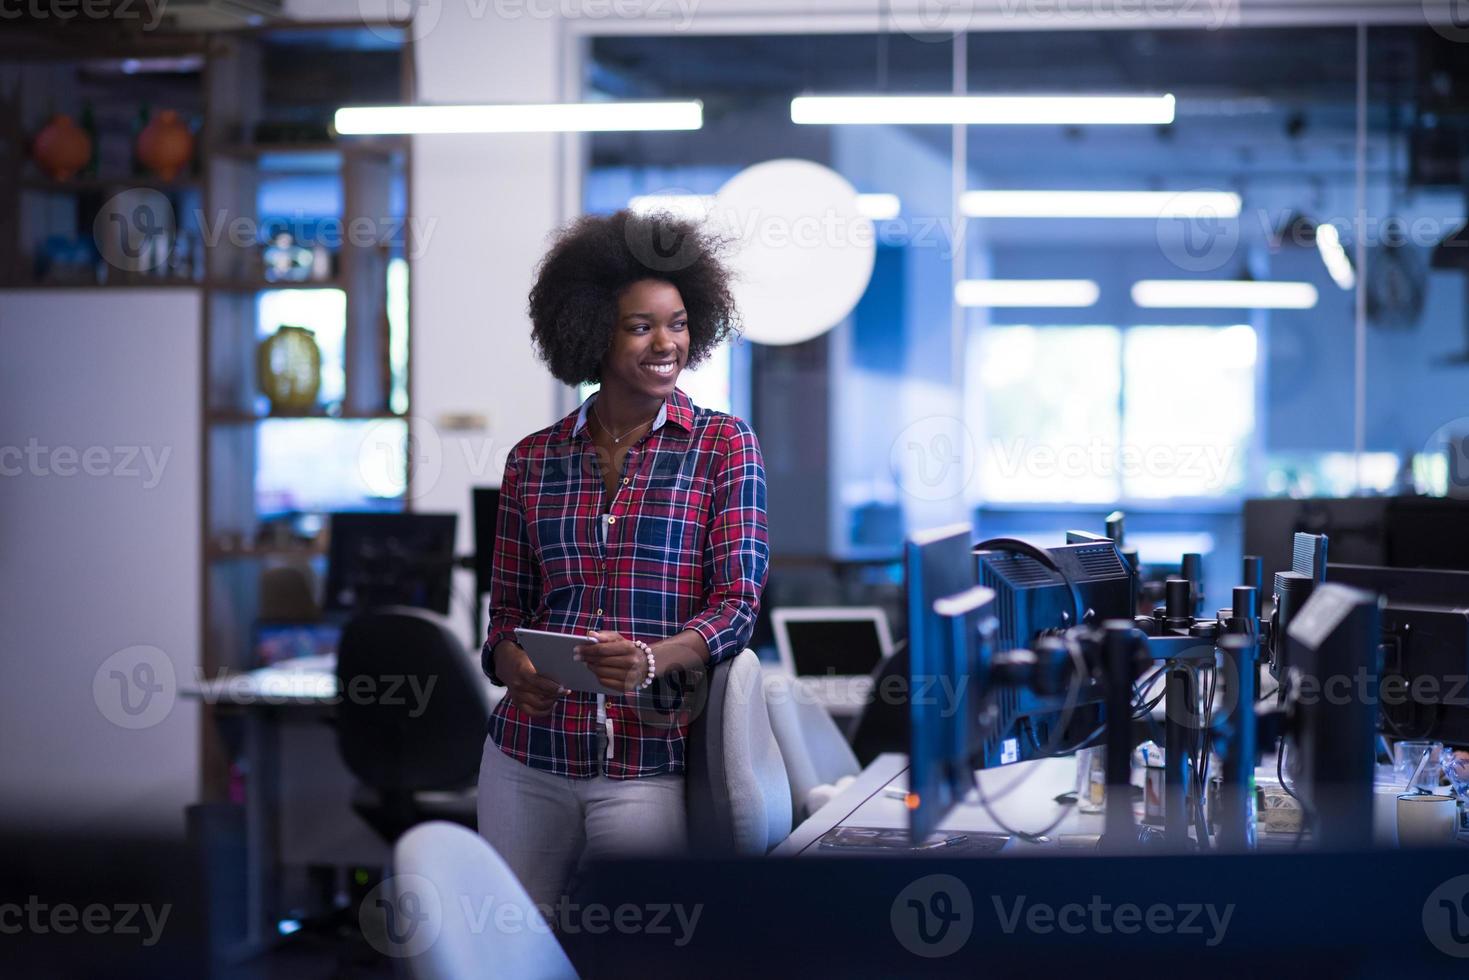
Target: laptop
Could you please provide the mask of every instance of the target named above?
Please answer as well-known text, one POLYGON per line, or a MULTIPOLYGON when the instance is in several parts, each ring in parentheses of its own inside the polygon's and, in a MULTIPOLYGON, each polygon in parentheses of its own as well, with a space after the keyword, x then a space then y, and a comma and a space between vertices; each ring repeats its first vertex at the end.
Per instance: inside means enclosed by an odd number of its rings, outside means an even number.
POLYGON ((877 607, 786 607, 772 611, 771 623, 782 667, 833 714, 849 716, 860 712, 871 696, 873 671, 894 650, 885 611, 877 607))
POLYGON ((253 644, 256 667, 270 667, 292 661, 317 660, 335 656, 342 629, 340 622, 326 621, 300 622, 275 622, 259 621, 254 626, 253 644))

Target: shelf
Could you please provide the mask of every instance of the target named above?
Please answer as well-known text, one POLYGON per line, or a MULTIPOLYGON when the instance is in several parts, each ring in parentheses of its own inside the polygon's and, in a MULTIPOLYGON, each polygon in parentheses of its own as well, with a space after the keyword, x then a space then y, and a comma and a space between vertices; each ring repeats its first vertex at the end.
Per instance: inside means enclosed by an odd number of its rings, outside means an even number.
POLYGON ((335 153, 354 153, 378 155, 386 155, 406 150, 409 144, 406 137, 383 137, 355 138, 336 140, 327 140, 269 143, 223 143, 210 148, 210 152, 217 156, 244 159, 255 159, 261 156, 278 155, 335 153))
POLYGON ((234 549, 221 547, 216 544, 209 544, 206 548, 206 558, 211 562, 301 558, 313 558, 325 555, 325 549, 322 545, 308 544, 259 546, 252 545, 234 549))
POLYGON ((60 195, 114 190, 139 189, 149 189, 167 192, 197 191, 202 189, 202 184, 195 178, 170 181, 165 181, 155 177, 140 176, 134 177, 100 178, 74 178, 63 182, 43 177, 24 177, 19 182, 19 187, 24 191, 60 195))
POLYGON ((255 292, 285 290, 315 290, 328 289, 343 290, 347 287, 340 279, 335 278, 327 280, 297 281, 282 281, 274 282, 262 279, 256 280, 238 279, 207 279, 204 284, 213 289, 236 292, 255 292))
POLYGON ((0 281, 0 289, 10 290, 33 289, 57 290, 62 289, 102 290, 191 289, 202 289, 204 284, 196 280, 164 279, 156 280, 138 279, 104 283, 90 282, 52 282, 17 280, 0 281))
POLYGON ((324 411, 318 410, 298 413, 277 413, 259 414, 243 411, 209 411, 207 418, 210 425, 247 425, 270 420, 301 420, 305 419, 347 421, 406 420, 408 416, 386 411, 378 413, 355 413, 329 414, 324 411))

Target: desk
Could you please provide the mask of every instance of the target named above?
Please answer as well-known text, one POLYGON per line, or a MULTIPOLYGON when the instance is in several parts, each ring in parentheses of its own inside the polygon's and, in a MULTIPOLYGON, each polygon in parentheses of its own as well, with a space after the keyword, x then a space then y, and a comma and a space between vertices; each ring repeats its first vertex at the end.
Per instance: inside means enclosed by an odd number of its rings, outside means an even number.
MULTIPOLYGON (((873 761, 857 778, 797 828, 772 852, 772 856, 812 856, 821 851, 816 842, 827 832, 839 826, 907 828, 909 818, 904 803, 883 793, 889 787, 907 789, 908 756, 902 753, 885 753, 873 761)), ((1075 760, 1073 755, 1021 763, 976 773, 976 780, 984 789, 992 810, 1013 828, 1033 833, 1047 827, 1064 812, 1053 798, 1075 788, 1075 760)), ((1053 852, 1061 835, 1103 833, 1106 815, 1084 813, 1071 805, 1054 829, 1045 831, 1051 842, 1037 845, 1017 838, 1005 852, 1006 856, 1053 852)), ((1405 788, 1380 784, 1374 790, 1374 827, 1378 848, 1396 849, 1396 797, 1405 788)), ((938 830, 956 832, 1006 832, 973 798, 954 807, 940 823, 938 830)), ((1257 849, 1295 848, 1295 833, 1271 833, 1257 829, 1257 849)), ((1268 756, 1256 772, 1256 784, 1275 780, 1274 756, 1268 756)), ((1469 833, 1458 837, 1460 846, 1469 845, 1469 833)))
MULTIPOLYGON (((1101 834, 1105 815, 1082 813, 1075 806, 1061 807, 1052 798, 1075 788, 1075 758, 1063 757, 1022 763, 975 773, 998 817, 1019 830, 1036 831, 1046 827, 1060 815, 1062 821, 1046 834, 1054 840, 1062 834, 1101 834), (1018 780, 1023 780, 1012 792, 1005 791, 1018 780)), ((818 850, 816 842, 828 831, 839 826, 906 828, 909 816, 902 800, 888 797, 883 791, 889 787, 907 789, 908 757, 901 753, 885 753, 873 761, 856 779, 808 819, 772 852, 772 856, 812 855, 818 850)), ((959 832, 1003 832, 1001 828, 977 802, 964 802, 954 808, 939 825, 939 830, 959 832)), ((1034 844, 1017 839, 1006 854, 1047 852, 1056 845, 1034 844)))
MULTIPOLYGON (((181 694, 241 715, 244 726, 243 757, 248 768, 245 785, 246 925, 243 943, 230 959, 245 958, 266 949, 275 938, 279 892, 281 789, 280 731, 283 723, 331 719, 338 700, 335 655, 301 658, 252 671, 227 675, 181 687, 181 694)), ((481 676, 493 708, 505 692, 481 676)))

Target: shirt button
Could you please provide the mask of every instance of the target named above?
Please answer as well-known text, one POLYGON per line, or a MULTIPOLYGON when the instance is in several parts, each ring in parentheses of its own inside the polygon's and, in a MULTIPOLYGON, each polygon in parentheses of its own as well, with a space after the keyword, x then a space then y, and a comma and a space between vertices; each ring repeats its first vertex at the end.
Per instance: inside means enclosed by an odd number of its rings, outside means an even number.
POLYGON ((624 477, 621 481, 623 485, 628 485, 630 481, 629 478, 624 477))
POLYGON ((596 611, 595 615, 599 617, 603 615, 603 611, 600 607, 596 611))
POLYGON ((610 525, 616 523, 616 516, 608 516, 608 524, 610 525))

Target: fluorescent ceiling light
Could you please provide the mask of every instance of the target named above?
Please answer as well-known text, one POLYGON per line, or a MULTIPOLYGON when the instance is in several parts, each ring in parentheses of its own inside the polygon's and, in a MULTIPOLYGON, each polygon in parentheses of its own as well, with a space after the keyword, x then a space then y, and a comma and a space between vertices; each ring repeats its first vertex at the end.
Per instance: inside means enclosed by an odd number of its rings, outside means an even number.
POLYGON ((957 283, 954 292, 956 302, 963 307, 1090 307, 1098 301, 1099 285, 1093 280, 1062 280, 1058 279, 1008 280, 988 279, 984 280, 964 280, 957 283))
POLYGON ((1344 290, 1351 290, 1356 284, 1355 272, 1341 243, 1339 233, 1335 226, 1329 223, 1322 223, 1316 227, 1315 237, 1318 251, 1329 274, 1338 287, 1344 290))
POLYGON ((791 120, 798 124, 861 125, 1039 125, 1171 124, 1174 120, 1175 100, 1171 94, 1156 96, 966 96, 944 95, 908 96, 801 96, 791 99, 791 120))
POLYGON ((898 195, 889 193, 857 194, 857 210, 863 216, 873 220, 890 220, 899 217, 901 210, 901 201, 898 195))
POLYGON ((1316 305, 1318 298, 1316 287, 1303 282, 1232 280, 1140 280, 1131 287, 1131 297, 1139 307, 1156 308, 1309 309, 1316 305))
POLYGON ((530 105, 524 104, 481 105, 432 105, 347 107, 336 110, 334 127, 341 135, 437 134, 534 132, 577 132, 655 130, 694 130, 702 128, 702 103, 695 101, 676 102, 598 102, 530 105))
POLYGON ((965 192, 961 197, 960 209, 967 217, 1074 218, 1143 218, 1186 217, 1237 218, 1241 208, 1241 197, 1234 192, 1212 191, 1071 191, 1049 190, 978 190, 965 192))
MULTIPOLYGON (((715 195, 675 194, 634 195, 628 202, 629 210, 642 214, 665 211, 680 217, 704 219, 715 209, 717 199, 715 195)), ((857 194, 857 210, 860 215, 871 220, 889 220, 897 218, 901 211, 901 201, 898 195, 887 193, 857 194)))
POLYGON ((714 208, 716 200, 715 195, 677 194, 634 195, 628 202, 628 208, 636 213, 643 214, 666 212, 680 218, 704 220, 714 208))

